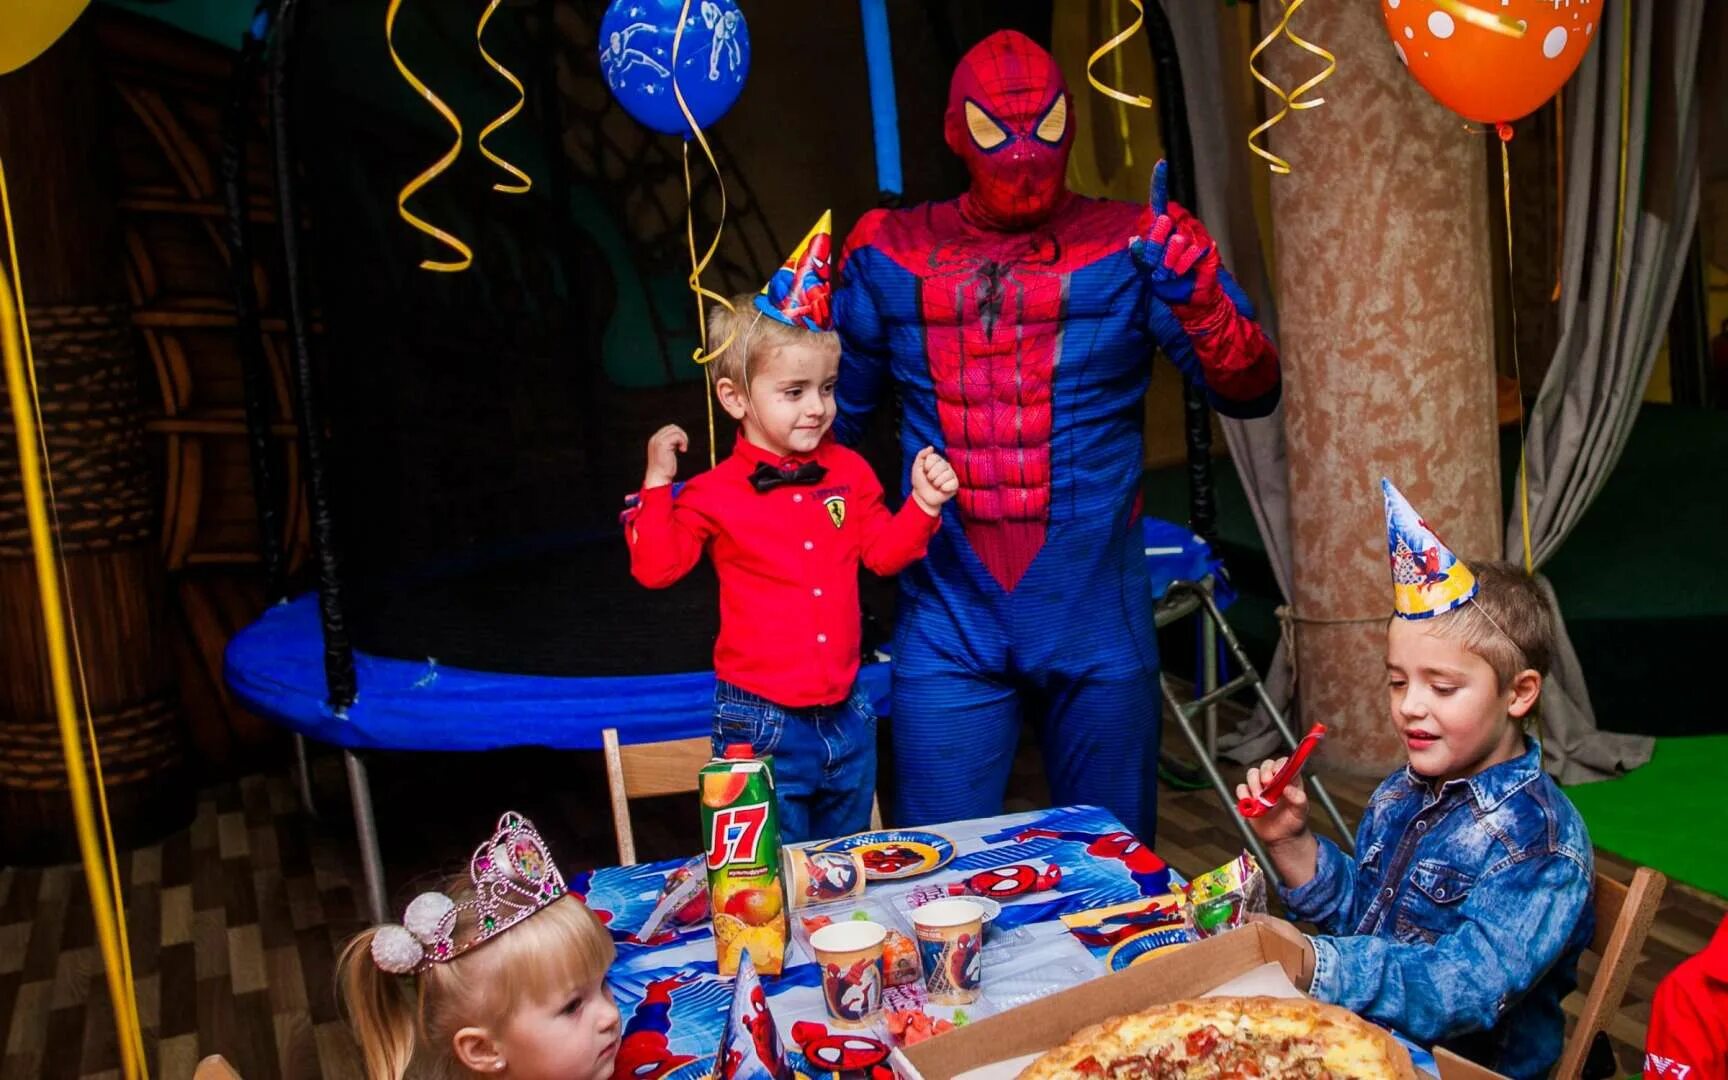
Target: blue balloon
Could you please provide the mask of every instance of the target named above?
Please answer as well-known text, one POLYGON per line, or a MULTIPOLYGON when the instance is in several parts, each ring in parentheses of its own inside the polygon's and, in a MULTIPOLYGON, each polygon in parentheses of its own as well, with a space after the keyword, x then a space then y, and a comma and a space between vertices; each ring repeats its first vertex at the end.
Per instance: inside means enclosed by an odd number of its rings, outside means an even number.
MULTIPOLYGON (((632 117, 652 130, 689 138, 691 133, 673 93, 672 48, 682 0, 612 0, 600 25, 600 66, 612 94, 632 117)), ((750 45, 745 18, 734 0, 692 0, 679 46, 677 85, 698 125, 706 128, 722 117, 740 95, 749 69, 750 45)))

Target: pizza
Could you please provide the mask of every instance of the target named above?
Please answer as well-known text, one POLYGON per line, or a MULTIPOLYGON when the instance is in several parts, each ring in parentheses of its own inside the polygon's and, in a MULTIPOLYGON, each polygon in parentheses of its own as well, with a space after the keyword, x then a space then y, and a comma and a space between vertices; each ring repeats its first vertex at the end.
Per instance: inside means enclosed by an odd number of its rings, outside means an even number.
POLYGON ((1417 1077, 1406 1051, 1387 1033, 1343 1009, 1301 998, 1224 997, 1181 1001, 1113 1019, 1078 1032, 1065 1044, 1047 1052, 1019 1075, 1022 1080, 1231 1080, 1258 1077, 1268 1080, 1413 1080, 1417 1077))

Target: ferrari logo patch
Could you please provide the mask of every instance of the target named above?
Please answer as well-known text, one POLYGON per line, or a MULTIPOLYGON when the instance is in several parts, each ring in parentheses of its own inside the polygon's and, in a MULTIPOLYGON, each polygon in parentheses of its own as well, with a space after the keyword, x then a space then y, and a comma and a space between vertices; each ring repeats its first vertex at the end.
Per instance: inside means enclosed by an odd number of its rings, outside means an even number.
POLYGON ((824 504, 830 518, 837 530, 842 527, 846 516, 846 504, 843 496, 835 495, 825 499, 824 504))

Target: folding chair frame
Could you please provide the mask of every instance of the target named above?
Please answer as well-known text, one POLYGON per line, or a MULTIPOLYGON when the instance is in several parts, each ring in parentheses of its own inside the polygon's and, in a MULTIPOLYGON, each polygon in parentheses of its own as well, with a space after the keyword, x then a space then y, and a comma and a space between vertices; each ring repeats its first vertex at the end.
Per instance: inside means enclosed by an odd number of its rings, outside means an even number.
MULTIPOLYGON (((1238 811, 1232 787, 1223 779, 1216 765, 1216 705, 1245 689, 1252 689, 1289 749, 1294 750, 1298 743, 1297 736, 1266 690, 1260 676, 1214 600, 1209 580, 1201 582, 1173 581, 1158 606, 1156 622, 1160 628, 1193 613, 1205 620, 1206 661, 1204 669, 1205 684, 1193 699, 1185 703, 1177 697, 1168 678, 1160 676, 1162 697, 1193 750, 1200 766, 1248 846, 1277 886, 1283 885, 1261 842, 1238 811), (1216 685, 1217 669, 1213 643, 1220 635, 1241 673, 1222 685, 1216 685), (1205 738, 1196 729, 1195 718, 1204 715, 1205 738)), ((1306 776, 1305 785, 1336 826, 1347 852, 1354 854, 1353 835, 1319 777, 1306 776)))

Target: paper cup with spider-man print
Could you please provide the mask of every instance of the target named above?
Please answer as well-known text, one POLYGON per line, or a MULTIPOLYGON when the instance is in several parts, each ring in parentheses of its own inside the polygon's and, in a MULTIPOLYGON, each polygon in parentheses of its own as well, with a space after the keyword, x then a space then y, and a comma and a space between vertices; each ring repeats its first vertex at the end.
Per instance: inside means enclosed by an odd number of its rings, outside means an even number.
POLYGON ((802 848, 787 847, 783 851, 782 864, 785 868, 790 908, 797 909, 814 904, 829 903, 858 897, 864 894, 867 879, 861 852, 812 851, 802 848))
POLYGON ((884 983, 883 956, 886 928, 872 921, 849 920, 830 924, 815 931, 810 938, 810 946, 820 970, 822 989, 828 1013, 837 1027, 861 1028, 870 1026, 880 1013, 884 983))
POLYGON ((915 909, 912 914, 925 980, 926 991, 931 1001, 940 1004, 968 1004, 977 1000, 981 992, 983 921, 984 909, 973 900, 956 898, 932 901, 915 909))

